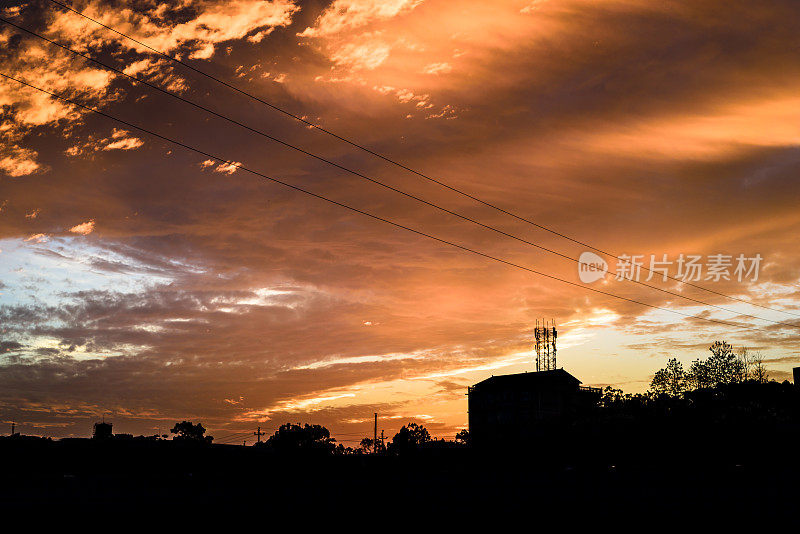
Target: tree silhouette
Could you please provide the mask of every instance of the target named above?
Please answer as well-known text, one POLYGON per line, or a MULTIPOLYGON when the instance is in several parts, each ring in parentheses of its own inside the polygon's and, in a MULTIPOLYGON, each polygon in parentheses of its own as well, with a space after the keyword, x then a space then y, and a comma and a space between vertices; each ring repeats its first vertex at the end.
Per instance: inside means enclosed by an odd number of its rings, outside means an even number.
POLYGON ((657 371, 654 375, 650 387, 650 392, 657 394, 665 394, 673 396, 682 395, 689 391, 712 388, 727 384, 732 384, 752 380, 763 382, 767 380, 767 374, 763 364, 763 357, 759 354, 752 354, 745 348, 739 350, 738 355, 734 351, 731 345, 724 341, 716 341, 709 348, 711 355, 706 360, 698 359, 692 362, 688 372, 684 371, 682 364, 675 358, 670 359, 666 367, 657 371))
POLYGON ((681 364, 677 359, 673 358, 668 361, 667 367, 656 372, 651 382, 651 388, 656 394, 665 393, 675 395, 681 394, 686 391, 688 382, 688 377, 681 364))
POLYGON ((336 449, 336 444, 335 440, 331 438, 329 430, 323 426, 319 425, 311 425, 307 424, 303 425, 286 423, 279 428, 265 443, 266 447, 279 452, 302 452, 333 453, 336 449))
POLYGON ((212 436, 205 436, 206 429, 202 425, 201 423, 194 424, 189 421, 183 421, 180 423, 176 423, 170 432, 177 435, 173 439, 177 441, 210 443, 214 440, 212 436))
POLYGON ((768 381, 769 375, 763 362, 763 355, 759 352, 758 352, 751 355, 751 368, 748 377, 760 383, 764 383, 768 381))
POLYGON ((728 384, 738 382, 743 380, 745 366, 742 360, 736 356, 731 345, 724 341, 715 341, 708 350, 713 354, 706 361, 707 368, 713 385, 728 384))
POLYGON ((365 453, 374 452, 375 443, 373 439, 368 437, 364 437, 360 442, 360 449, 365 453))
POLYGON ((470 445, 470 435, 468 429, 461 429, 456 435, 454 439, 455 442, 465 445, 470 445))
POLYGON ((391 447, 392 452, 399 454, 407 453, 418 449, 420 445, 432 441, 429 432, 422 426, 415 423, 410 423, 402 427, 398 433, 392 438, 391 447))

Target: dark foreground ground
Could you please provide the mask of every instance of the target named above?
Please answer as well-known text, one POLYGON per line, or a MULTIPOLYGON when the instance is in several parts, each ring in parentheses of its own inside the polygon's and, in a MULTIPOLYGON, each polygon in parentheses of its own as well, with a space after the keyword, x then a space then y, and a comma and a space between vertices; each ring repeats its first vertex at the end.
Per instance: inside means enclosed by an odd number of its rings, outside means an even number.
POLYGON ((738 452, 722 453, 683 438, 661 447, 645 441, 620 448, 612 444, 575 443, 569 450, 555 451, 546 446, 515 452, 508 450, 483 455, 467 449, 428 450, 404 457, 356 456, 320 457, 275 455, 252 447, 220 446, 194 447, 174 442, 114 442, 22 440, 0 439, 0 509, 19 517, 46 519, 64 511, 89 518, 99 513, 116 521, 136 520, 161 511, 180 523, 185 518, 223 517, 260 519, 270 525, 278 516, 314 529, 348 525, 353 529, 370 528, 369 518, 381 517, 380 527, 395 526, 426 530, 423 525, 452 526, 488 518, 511 530, 511 517, 564 522, 577 529, 631 522, 648 530, 668 524, 689 526, 755 523, 797 527, 800 516, 800 473, 797 443, 771 444, 773 449, 753 450, 754 439, 738 452))

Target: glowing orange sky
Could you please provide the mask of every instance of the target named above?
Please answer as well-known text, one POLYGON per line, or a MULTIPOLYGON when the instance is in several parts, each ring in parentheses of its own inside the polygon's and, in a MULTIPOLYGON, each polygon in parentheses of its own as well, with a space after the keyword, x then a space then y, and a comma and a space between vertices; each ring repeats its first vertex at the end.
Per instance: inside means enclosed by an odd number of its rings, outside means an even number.
MULTIPOLYGON (((0 178, 0 421, 17 421, 22 432, 82 436, 103 412, 119 432, 150 433, 183 419, 200 420, 215 432, 301 421, 324 424, 346 439, 371 432, 372 413, 378 411, 389 435, 406 421, 422 422, 437 436, 451 436, 466 424, 465 387, 490 375, 532 370, 531 330, 537 318, 554 318, 560 326, 559 363, 586 383, 642 391, 669 354, 689 362, 717 338, 764 352, 773 378, 784 379, 799 360, 797 329, 737 315, 791 322, 792 315, 756 308, 670 282, 661 286, 733 310, 730 314, 610 278, 592 287, 674 310, 761 328, 748 331, 686 318, 586 291, 470 255, 291 191, 3 80, 0 178)), ((758 281, 708 283, 714 290, 798 315, 798 204, 800 160, 800 10, 795 2, 753 3, 545 0, 496 2, 427 0, 296 2, 184 0, 171 9, 150 1, 89 1, 74 2, 75 8, 308 119, 481 198, 605 250, 630 254, 760 254, 765 258, 758 281)), ((486 253, 578 283, 576 264, 477 227, 280 146, 1 25, 0 70, 282 180, 486 253)), ((543 246, 577 257, 585 248, 503 215, 374 158, 152 54, 45 0, 5 8, 3 17, 348 167, 543 246)))

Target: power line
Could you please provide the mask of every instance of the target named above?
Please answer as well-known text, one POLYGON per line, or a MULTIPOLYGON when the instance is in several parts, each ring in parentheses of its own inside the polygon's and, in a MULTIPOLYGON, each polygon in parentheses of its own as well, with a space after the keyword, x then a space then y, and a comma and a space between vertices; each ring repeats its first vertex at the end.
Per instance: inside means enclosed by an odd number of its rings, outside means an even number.
POLYGON ((244 441, 246 442, 252 440, 251 432, 247 432, 247 435, 231 436, 226 437, 214 440, 214 443, 221 444, 227 444, 238 443, 244 441))
MULTIPOLYGON (((257 432, 247 431, 241 431, 239 432, 231 433, 214 439, 218 442, 225 441, 233 439, 236 440, 240 440, 247 436, 249 440, 251 435, 257 435, 257 432)), ((272 431, 277 429, 277 427, 261 427, 259 426, 257 431, 261 436, 265 436, 267 433, 267 431, 272 431)))
MULTIPOLYGON (((104 63, 89 56, 14 23, 0 16, 1 21, 38 38, 72 53, 131 80, 144 85, 215 116, 318 160, 392 191, 486 229, 557 256, 582 265, 587 265, 578 259, 543 246, 469 217, 382 182, 275 137, 261 130, 254 128, 170 91, 132 75, 126 73, 122 70, 104 63)), ((710 303, 634 279, 626 277, 622 279, 669 295, 740 316, 795 328, 796 325, 732 310, 715 304, 710 303)))
POLYGON ((236 435, 230 434, 232 435, 220 436, 215 436, 215 441, 219 442, 222 441, 232 439, 240 439, 241 437, 247 435, 245 434, 240 434, 236 435))
POLYGON ((229 445, 242 443, 243 444, 247 442, 249 438, 243 438, 238 438, 221 441, 214 441, 213 443, 217 445, 229 445))
POLYGON ((286 187, 370 218, 447 245, 512 267, 589 291, 632 303, 693 319, 704 321, 741 329, 770 332, 762 328, 745 326, 727 321, 698 316, 647 303, 634 299, 579 284, 479 251, 401 224, 380 216, 332 199, 262 173, 248 168, 241 164, 207 152, 106 113, 96 108, 82 104, 4 73, 0 72, 0 76, 41 92, 62 101, 115 121, 152 136, 212 159, 222 164, 229 165, 286 187))
MULTIPOLYGON (((242 441, 250 441, 254 439, 251 435, 251 431, 246 431, 235 434, 231 434, 214 439, 214 443, 219 445, 226 444, 236 444, 242 441)), ((362 439, 352 438, 351 436, 356 435, 360 436, 362 434, 340 433, 332 433, 330 436, 338 442, 347 443, 360 443, 362 439), (344 438, 340 440, 339 436, 343 436, 344 438)), ((261 432, 261 436, 265 436, 266 432, 261 432)), ((257 436, 257 432, 252 434, 257 436)), ((260 441, 260 438, 255 441, 260 441)))
MULTIPOLYGON (((56 0, 50 0, 50 2, 76 14, 175 63, 179 64, 238 93, 269 107, 274 110, 363 151, 382 160, 490 208, 540 229, 611 258, 618 259, 619 255, 604 250, 596 247, 510 211, 414 169, 396 160, 384 155, 348 138, 338 134, 291 112, 273 104, 234 85, 214 76, 111 27, 71 7, 56 0)), ((668 279, 697 289, 756 307, 793 316, 800 317, 800 314, 766 306, 707 288, 698 284, 665 274, 668 279)), ((649 267, 641 266, 646 271, 655 274, 649 267)), ((779 324, 786 324, 773 321, 767 320, 779 324)))
POLYGON ((225 440, 232 438, 240 439, 242 436, 247 435, 249 436, 250 432, 248 431, 244 431, 246 432, 241 432, 230 434, 214 438, 218 441, 225 440))

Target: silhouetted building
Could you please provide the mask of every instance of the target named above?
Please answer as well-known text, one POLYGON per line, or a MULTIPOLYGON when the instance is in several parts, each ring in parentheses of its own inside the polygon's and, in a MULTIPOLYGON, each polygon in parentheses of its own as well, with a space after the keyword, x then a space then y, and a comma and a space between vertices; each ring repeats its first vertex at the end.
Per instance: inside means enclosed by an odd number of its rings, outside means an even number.
POLYGON ((796 386, 800 386, 800 367, 796 367, 794 368, 793 369, 793 377, 794 385, 796 386))
POLYGON ((581 387, 581 381, 562 369, 490 377, 468 388, 469 432, 473 445, 477 447, 512 444, 535 437, 542 422, 570 419, 590 410, 599 399, 601 392, 600 388, 581 387))
POLYGON ((113 437, 112 430, 112 424, 104 422, 94 423, 93 439, 109 439, 113 437))

